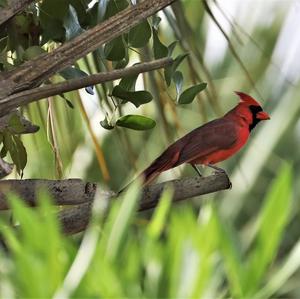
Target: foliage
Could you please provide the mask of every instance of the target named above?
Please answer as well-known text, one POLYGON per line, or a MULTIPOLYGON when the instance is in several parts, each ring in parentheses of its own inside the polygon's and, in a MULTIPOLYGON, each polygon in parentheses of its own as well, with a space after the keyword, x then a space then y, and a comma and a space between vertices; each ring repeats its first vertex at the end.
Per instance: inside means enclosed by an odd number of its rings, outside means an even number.
MULTIPOLYGON (((19 227, 14 229, 2 220, 0 230, 7 247, 7 253, 2 248, 0 260, 1 267, 0 274, 0 295, 4 298, 36 297, 73 298, 115 297, 137 298, 202 298, 207 296, 216 298, 238 297, 253 297, 265 291, 265 282, 274 278, 278 272, 278 265, 291 267, 291 261, 282 262, 278 255, 283 235, 292 217, 291 210, 292 199, 291 192, 292 168, 288 165, 281 169, 265 197, 262 208, 255 218, 256 228, 251 247, 245 251, 242 246, 238 232, 224 221, 213 203, 205 205, 198 219, 189 205, 171 207, 172 190, 168 189, 163 194, 159 205, 149 220, 135 213, 139 198, 137 185, 132 186, 123 199, 112 204, 106 217, 102 198, 96 199, 91 224, 81 239, 72 238, 61 235, 55 214, 56 210, 50 204, 47 196, 40 194, 40 206, 34 210, 26 206, 14 196, 10 197, 14 221, 19 227)), ((281 287, 296 269, 293 269, 285 279, 279 280, 268 289, 268 296, 277 294, 281 287)))
MULTIPOLYGON (((17 67, 24 62, 32 59, 39 55, 43 54, 81 34, 96 24, 104 21, 131 5, 129 0, 121 0, 99 1, 94 3, 90 0, 79 1, 69 0, 58 1, 44 0, 30 7, 23 13, 14 17, 11 23, 6 25, 6 29, 1 35, 0 70, 4 72, 17 67)), ((126 67, 129 63, 133 52, 138 52, 141 60, 144 60, 143 49, 151 47, 154 58, 160 58, 171 56, 174 48, 174 44, 168 47, 161 42, 158 35, 160 18, 154 17, 152 22, 146 20, 132 28, 129 32, 118 37, 104 45, 101 50, 95 52, 95 58, 109 68, 117 69, 126 67)), ((135 90, 136 78, 123 78, 119 84, 108 88, 109 94, 105 93, 103 101, 98 89, 97 90, 101 106, 105 103, 110 107, 114 105, 110 112, 105 111, 108 116, 104 121, 99 122, 104 129, 112 130, 116 125, 135 130, 147 130, 153 128, 155 121, 149 118, 149 124, 145 125, 145 118, 139 117, 123 116, 122 107, 128 102, 133 104, 137 108, 153 100, 152 94, 145 90, 135 90), (129 85, 123 82, 132 81, 129 85)), ((206 84, 202 83, 192 87, 180 96, 178 103, 191 103, 195 96, 205 88, 206 84)), ((77 65, 58 72, 65 80, 87 76, 86 72, 77 65)), ((12 155, 13 150, 9 151, 18 173, 22 173, 27 162, 23 157, 24 147, 21 141, 18 137, 18 153, 20 162, 16 160, 16 155, 12 155)), ((186 56, 186 54, 177 56, 173 65, 167 68, 165 73, 166 83, 169 86, 176 70, 186 56)), ((74 108, 73 104, 65 95, 61 95, 69 107, 74 108)), ((94 94, 92 86, 85 89, 88 93, 94 94)), ((3 157, 5 157, 7 144, 3 144, 3 157)), ((59 166, 61 161, 56 161, 59 166)))
MULTIPOLYGON (((120 203, 113 205, 107 221, 96 215, 86 235, 69 238, 61 235, 49 204, 43 203, 36 211, 25 208, 17 201, 12 199, 15 223, 22 223, 23 228, 14 232, 4 220, 7 212, 1 212, 2 225, 0 229, 10 249, 9 255, 1 250, 0 273, 1 297, 54 296, 62 286, 71 297, 107 297, 111 296, 136 297, 199 297, 203 298, 242 297, 266 298, 275 297, 300 297, 299 278, 300 244, 299 239, 300 211, 298 202, 300 189, 299 126, 300 107, 297 30, 298 7, 295 1, 238 2, 206 1, 228 40, 205 11, 202 1, 177 1, 173 6, 150 18, 127 34, 108 43, 51 78, 47 84, 129 66, 139 62, 169 56, 175 59, 173 65, 161 70, 90 87, 85 91, 75 91, 23 107, 22 112, 42 129, 36 134, 21 135, 18 118, 12 119, 8 128, 0 132, 1 155, 12 159, 21 175, 28 159, 24 174, 25 178, 79 177, 116 190, 123 186, 152 161, 168 144, 192 129, 230 110, 238 102, 232 91, 239 90, 249 93, 259 100, 271 117, 270 121, 255 128, 245 148, 233 158, 223 164, 234 186, 230 191, 206 197, 208 204, 196 199, 183 206, 170 206, 167 194, 148 224, 144 223, 148 215, 133 215, 134 202, 129 210, 120 210, 120 203), (197 90, 205 81, 208 87, 195 96, 197 90), (88 256, 87 268, 81 266, 82 256, 88 256), (281 168, 288 160, 293 166, 293 172, 289 166, 281 168), (107 243, 113 255, 108 257, 107 243), (103 169, 107 169, 109 176, 105 175, 103 169), (25 148, 19 142, 20 136, 25 148)), ((132 1, 120 0, 43 0, 37 2, 2 26, 0 32, 0 70, 2 74, 45 52, 49 52, 130 5, 132 1)), ((194 174, 188 166, 160 175, 161 179, 194 174)), ((1 10, 9 1, 0 1, 1 10)))

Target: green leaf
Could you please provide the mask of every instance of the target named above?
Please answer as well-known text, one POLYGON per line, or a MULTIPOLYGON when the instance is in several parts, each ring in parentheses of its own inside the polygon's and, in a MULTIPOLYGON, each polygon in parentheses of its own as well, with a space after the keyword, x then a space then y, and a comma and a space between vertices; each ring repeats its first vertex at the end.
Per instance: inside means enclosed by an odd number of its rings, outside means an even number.
POLYGON ((16 115, 18 114, 13 114, 10 118, 8 124, 8 128, 11 133, 20 134, 24 132, 24 126, 21 121, 20 116, 16 115))
POLYGON ((117 13, 123 10, 128 7, 128 2, 125 0, 109 0, 108 5, 107 5, 104 19, 107 19, 111 17, 117 13))
POLYGON ((12 152, 10 152, 11 157, 13 161, 16 166, 17 171, 22 177, 23 175, 23 171, 27 163, 27 153, 25 148, 19 136, 15 135, 13 135, 13 139, 15 144, 15 149, 12 154, 12 152))
POLYGON ((62 21, 67 13, 69 5, 68 2, 68 0, 45 0, 41 3, 40 7, 41 17, 48 16, 48 18, 53 19, 57 19, 62 21))
POLYGON ((205 89, 207 85, 207 83, 200 83, 200 84, 193 86, 189 88, 182 92, 183 93, 179 96, 178 103, 181 104, 188 104, 192 102, 197 94, 205 89))
MULTIPOLYGON (((113 68, 116 69, 120 69, 126 67, 129 62, 129 57, 128 48, 126 47, 124 47, 125 53, 125 57, 122 59, 117 61, 113 61, 112 64, 113 68)), ((123 43, 124 45, 124 41, 123 39, 123 43)))
POLYGON ((7 0, 0 0, 0 7, 4 7, 7 6, 7 0))
POLYGON ((65 0, 44 0, 40 6, 40 23, 43 31, 42 36, 42 44, 46 43, 50 39, 57 41, 64 41, 65 37, 65 29, 63 25, 63 20, 66 15, 68 11, 69 3, 65 0))
POLYGON ((138 107, 143 104, 150 102, 153 98, 151 94, 147 91, 136 91, 134 92, 125 90, 120 86, 118 85, 113 88, 112 95, 126 101, 128 101, 132 103, 137 107, 138 107))
POLYGON ((122 36, 119 36, 110 42, 105 45, 104 50, 104 54, 106 59, 113 61, 118 61, 124 59, 126 55, 126 52, 122 36))
POLYGON ((171 84, 171 80, 172 80, 174 74, 178 67, 181 63, 189 54, 187 53, 179 55, 175 58, 172 64, 166 67, 164 72, 166 84, 169 86, 171 84))
POLYGON ((129 32, 128 37, 128 41, 131 47, 140 48, 145 46, 148 42, 151 37, 151 27, 147 20, 145 20, 131 29, 129 32))
POLYGON ((3 158, 7 155, 8 149, 8 141, 9 143, 8 137, 9 139, 11 135, 6 131, 4 133, 3 131, 2 138, 3 146, 0 153, 0 157, 3 158))
POLYGON ((159 23, 161 22, 161 18, 159 16, 155 15, 152 17, 152 27, 156 30, 158 30, 159 23))
POLYGON ((25 148, 19 136, 10 134, 9 132, 4 132, 3 135, 3 147, 1 151, 1 157, 7 156, 6 155, 8 151, 10 155, 13 162, 16 166, 17 171, 21 176, 23 175, 23 171, 27 163, 27 153, 25 148))
POLYGON ((11 150, 12 150, 13 145, 12 136, 9 132, 5 131, 3 134, 3 143, 5 150, 5 152, 7 152, 11 150))
POLYGON ((173 76, 173 80, 175 84, 176 88, 177 98, 177 101, 182 90, 183 82, 183 76, 181 72, 177 71, 176 71, 173 76))
POLYGON ((144 116, 138 115, 127 115, 118 119, 116 123, 117 126, 129 128, 135 130, 148 130, 154 128, 156 124, 156 122, 150 118, 144 116))
POLYGON ((113 68, 116 69, 122 69, 126 67, 129 61, 130 60, 125 57, 124 59, 117 61, 113 61, 112 64, 113 68))
POLYGON ((1 38, 0 39, 0 54, 4 53, 6 51, 8 42, 8 38, 9 37, 5 36, 1 38))
POLYGON ((82 24, 86 25, 88 21, 88 17, 89 19, 91 17, 88 10, 90 1, 84 0, 79 1, 77 0, 68 0, 69 4, 70 5, 75 8, 77 18, 80 24, 82 24))
POLYGON ((99 23, 103 21, 106 13, 109 2, 109 0, 99 0, 97 10, 97 23, 99 23))
POLYGON ((66 31, 65 39, 68 40, 70 40, 84 32, 84 30, 85 29, 81 28, 78 18, 77 13, 75 9, 72 5, 69 5, 69 8, 67 13, 63 20, 63 25, 66 31))
POLYGON ((66 98, 64 94, 59 94, 59 96, 63 98, 65 101, 65 102, 69 108, 74 109, 74 106, 72 102, 66 98))
MULTIPOLYGON (((68 67, 59 72, 59 74, 66 80, 68 80, 76 78, 80 78, 88 76, 89 75, 80 69, 75 67, 68 67)), ((86 92, 92 95, 94 95, 94 91, 93 90, 94 86, 89 86, 85 88, 86 92)))
POLYGON ((46 51, 39 46, 33 46, 28 48, 23 52, 22 59, 26 61, 31 60, 36 57, 42 54, 46 53, 46 51))
POLYGON ((171 57, 176 46, 178 42, 179 41, 175 41, 171 43, 168 47, 168 56, 171 57))
POLYGON ((135 91, 135 87, 138 76, 138 74, 130 76, 129 76, 122 78, 120 82, 119 81, 119 86, 121 86, 124 90, 131 91, 135 91))
POLYGON ((20 15, 16 15, 13 20, 16 30, 16 34, 17 32, 19 36, 23 34, 29 34, 30 32, 30 22, 31 22, 29 17, 24 14, 18 14, 20 15))
POLYGON ((159 39, 157 32, 154 28, 153 30, 153 47, 154 57, 157 59, 162 58, 168 56, 168 49, 164 44, 163 45, 159 39))

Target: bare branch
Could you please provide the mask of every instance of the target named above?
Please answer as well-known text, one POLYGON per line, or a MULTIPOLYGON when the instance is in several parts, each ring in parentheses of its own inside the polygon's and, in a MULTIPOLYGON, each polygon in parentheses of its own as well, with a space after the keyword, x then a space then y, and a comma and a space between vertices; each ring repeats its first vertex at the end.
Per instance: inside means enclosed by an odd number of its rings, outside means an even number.
POLYGON ((90 219, 92 206, 92 202, 88 202, 90 203, 86 203, 67 209, 63 210, 59 215, 59 220, 61 225, 62 231, 66 234, 73 234, 78 233, 84 231, 89 223, 90 219))
POLYGON ((90 183, 86 183, 79 179, 57 180, 28 179, 26 180, 4 180, 0 181, 0 210, 10 209, 7 202, 7 194, 13 192, 19 195, 28 205, 33 206, 37 205, 37 195, 40 190, 46 190, 50 194, 53 199, 55 204, 60 205, 74 205, 88 202, 92 201, 95 195, 96 188, 96 184, 90 183))
MULTIPOLYGON (((12 95, 0 101, 0 117, 7 114, 10 110, 29 103, 35 101, 51 96, 67 92, 81 88, 122 78, 122 77, 129 76, 151 71, 157 69, 170 65, 174 61, 170 58, 164 58, 149 62, 141 63, 132 66, 124 69, 120 69, 114 70, 110 72, 105 72, 92 75, 85 77, 73 79, 56 84, 48 85, 24 91, 12 95)), ((0 130, 1 128, 1 117, 0 119, 0 130)))
POLYGON ((0 26, 15 15, 24 10, 28 5, 37 0, 9 0, 8 3, 8 5, 3 8, 1 8, 0 13, 0 26))
MULTIPOLYGON (((68 234, 72 234, 84 230, 88 223, 90 218, 93 199, 96 191, 96 185, 92 183, 85 183, 78 179, 73 179, 69 180, 58 181, 44 180, 12 180, 0 181, 0 210, 8 208, 5 195, 8 191, 13 191, 19 194, 29 205, 36 205, 36 190, 42 187, 46 189, 52 196, 56 204, 61 205, 77 205, 77 206, 64 209, 59 216, 63 231, 68 234)), ((227 189, 231 187, 229 179, 225 173, 219 172, 207 177, 191 177, 174 180, 158 184, 148 186, 144 188, 142 193, 139 210, 142 211, 153 208, 158 204, 160 196, 165 186, 171 184, 174 190, 173 202, 179 201, 202 195, 227 189)), ((100 196, 106 199, 116 197, 116 194, 112 192, 104 192, 100 190, 100 196)))
POLYGON ((31 88, 36 87, 55 73, 73 64, 79 59, 85 56, 89 53, 95 50, 100 46, 110 41, 124 33, 148 17, 175 1, 175 0, 145 0, 135 5, 131 6, 105 21, 86 31, 68 42, 65 43, 60 47, 49 53, 43 54, 27 62, 20 66, 15 70, 0 74, 0 100, 12 94, 31 88))
POLYGON ((206 177, 190 177, 178 179, 148 186, 143 189, 142 198, 140 205, 140 210, 142 211, 147 210, 153 208, 158 204, 160 196, 162 192, 166 185, 171 185, 174 190, 173 201, 179 201, 202 195, 211 193, 231 188, 231 183, 226 173, 220 172, 215 172, 214 174, 206 177))

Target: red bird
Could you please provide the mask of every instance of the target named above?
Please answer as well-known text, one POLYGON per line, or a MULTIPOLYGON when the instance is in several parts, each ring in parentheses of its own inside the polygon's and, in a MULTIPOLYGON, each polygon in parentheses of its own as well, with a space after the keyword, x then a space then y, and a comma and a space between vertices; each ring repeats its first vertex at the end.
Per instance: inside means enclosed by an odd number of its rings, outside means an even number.
POLYGON ((236 92, 240 99, 239 104, 222 117, 209 122, 193 130, 169 146, 158 158, 153 161, 149 167, 142 172, 141 176, 145 186, 153 180, 162 172, 178 166, 184 163, 188 163, 192 165, 199 174, 201 175, 195 165, 199 164, 211 167, 219 171, 225 171, 213 165, 227 159, 236 153, 245 145, 252 130, 260 121, 270 119, 269 115, 265 112, 257 101, 247 94, 240 92, 236 92))

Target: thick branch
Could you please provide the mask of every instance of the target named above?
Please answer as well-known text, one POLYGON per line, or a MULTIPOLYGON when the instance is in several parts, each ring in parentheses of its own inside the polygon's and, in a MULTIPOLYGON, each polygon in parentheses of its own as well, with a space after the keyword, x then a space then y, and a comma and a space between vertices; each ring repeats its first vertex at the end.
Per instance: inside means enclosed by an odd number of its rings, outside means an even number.
POLYGON ((142 211, 147 210, 153 208, 158 204, 160 196, 163 190, 167 184, 170 184, 174 190, 173 201, 179 201, 202 195, 211 193, 231 188, 231 183, 226 173, 221 172, 217 172, 212 175, 205 177, 189 177, 165 182, 158 184, 148 186, 143 189, 142 198, 140 205, 140 210, 142 211))
POLYGON ((17 194, 28 204, 32 206, 35 206, 37 202, 37 195, 40 190, 46 190, 50 194, 53 199, 55 204, 60 205, 74 205, 88 202, 92 201, 95 195, 96 188, 96 184, 90 183, 85 183, 79 179, 57 180, 27 179, 29 180, 4 180, 0 181, 0 210, 4 210, 9 208, 6 198, 7 194, 13 192, 17 194))
POLYGON ((91 215, 92 203, 93 202, 89 202, 89 203, 80 204, 80 205, 67 209, 66 209, 59 214, 59 220, 61 224, 62 231, 66 234, 75 234, 84 231, 89 223, 91 215))
MULTIPOLYGON (((93 85, 122 78, 122 77, 134 75, 141 73, 147 72, 164 67, 172 63, 173 60, 170 58, 164 58, 149 62, 141 63, 132 66, 124 69, 120 69, 114 70, 110 72, 105 72, 92 75, 85 77, 73 79, 59 83, 40 87, 20 92, 12 95, 6 98, 0 102, 0 117, 7 114, 10 110, 29 103, 35 101, 48 97, 93 85)), ((0 126, 1 124, 1 117, 0 119, 0 126)))
MULTIPOLYGON (((168 184, 172 185, 174 190, 173 201, 175 202, 192 198, 193 197, 211 193, 224 190, 231 188, 231 183, 228 177, 225 173, 219 172, 207 177, 202 177, 184 178, 147 186, 143 190, 141 198, 139 211, 144 211, 155 207, 159 202, 160 196, 165 186, 168 184)), ((74 234, 83 231, 86 227, 88 225, 91 214, 92 202, 86 203, 62 211, 59 217, 63 231, 67 234, 74 234)))
POLYGON ((15 15, 24 10, 28 5, 37 0, 8 0, 8 5, 3 8, 1 8, 0 13, 0 26, 15 15))
MULTIPOLYGON (((29 205, 36 205, 36 190, 42 187, 46 189, 51 194, 54 199, 56 204, 61 205, 78 205, 65 209, 59 216, 64 232, 70 234, 76 233, 85 229, 90 219, 92 203, 96 189, 96 185, 91 183, 85 183, 77 179, 59 181, 41 180, 14 180, 0 181, 0 210, 7 209, 8 207, 6 200, 5 194, 10 191, 17 192, 29 205)), ((172 184, 174 191, 173 201, 178 201, 183 200, 197 196, 228 189, 232 186, 226 174, 219 172, 207 177, 202 177, 184 178, 170 181, 145 187, 142 193, 139 211, 149 210, 157 205, 162 191, 167 184, 172 184)), ((115 194, 106 192, 102 195, 106 198, 115 196, 115 194)))
POLYGON ((50 53, 40 55, 34 59, 23 64, 15 70, 0 74, 0 100, 14 93, 35 87, 55 73, 73 64, 79 59, 85 56, 89 53, 95 50, 100 46, 110 41, 124 33, 148 17, 154 14, 176 0, 145 0, 136 5, 131 6, 105 21, 86 31, 50 53))

